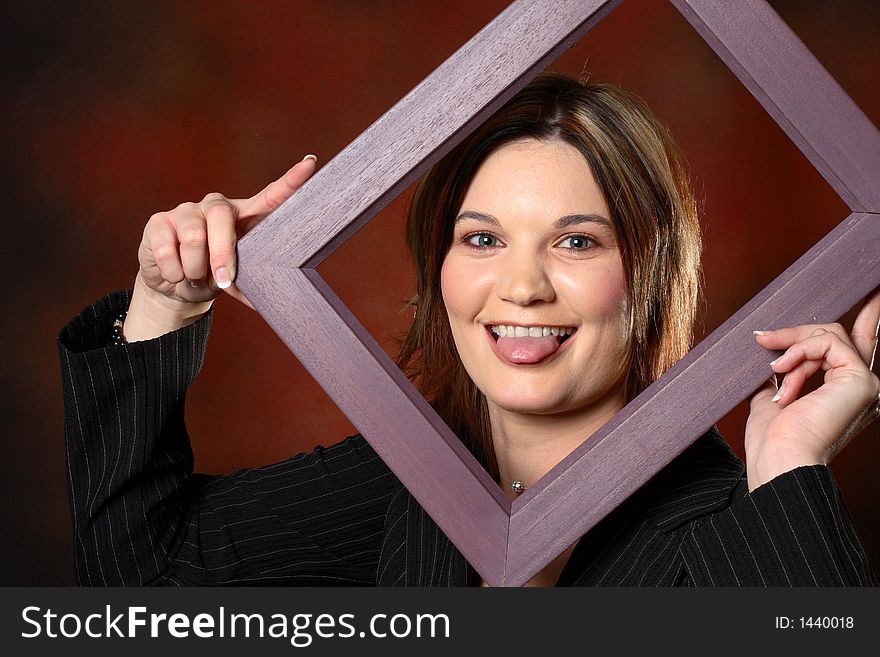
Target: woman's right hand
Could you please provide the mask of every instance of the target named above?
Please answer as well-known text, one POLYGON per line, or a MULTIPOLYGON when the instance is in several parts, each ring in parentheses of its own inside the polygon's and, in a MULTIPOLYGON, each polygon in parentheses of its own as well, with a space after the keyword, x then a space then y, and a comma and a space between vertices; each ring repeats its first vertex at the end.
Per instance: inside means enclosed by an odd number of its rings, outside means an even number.
POLYGON ((308 155, 282 176, 248 199, 229 199, 217 193, 208 194, 200 203, 183 203, 173 210, 154 214, 146 225, 138 253, 140 267, 134 285, 134 292, 124 324, 123 334, 128 342, 150 339, 180 328, 197 320, 209 310, 214 299, 223 291, 249 306, 253 307, 233 282, 236 274, 236 242, 287 199, 316 171, 315 155, 308 155))

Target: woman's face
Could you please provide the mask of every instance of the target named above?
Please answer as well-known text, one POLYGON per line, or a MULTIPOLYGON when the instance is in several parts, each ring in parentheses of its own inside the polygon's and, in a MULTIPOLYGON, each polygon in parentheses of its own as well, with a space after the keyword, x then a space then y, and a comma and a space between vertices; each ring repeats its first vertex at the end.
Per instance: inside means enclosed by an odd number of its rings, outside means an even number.
POLYGON ((623 402, 630 315, 625 275, 606 203, 583 156, 573 147, 561 141, 542 142, 529 139, 504 146, 488 157, 473 178, 455 223, 453 242, 443 263, 441 277, 442 293, 456 347, 468 374, 487 399, 490 409, 532 414, 581 412, 623 402))

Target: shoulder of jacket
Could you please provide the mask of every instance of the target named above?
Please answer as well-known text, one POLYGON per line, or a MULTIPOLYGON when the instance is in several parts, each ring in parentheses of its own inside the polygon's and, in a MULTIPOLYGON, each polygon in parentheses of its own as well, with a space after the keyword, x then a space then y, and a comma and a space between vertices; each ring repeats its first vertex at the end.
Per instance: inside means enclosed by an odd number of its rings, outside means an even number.
POLYGON ((652 478, 639 492, 646 515, 662 532, 668 532, 728 507, 744 479, 745 466, 742 461, 713 426, 652 478))

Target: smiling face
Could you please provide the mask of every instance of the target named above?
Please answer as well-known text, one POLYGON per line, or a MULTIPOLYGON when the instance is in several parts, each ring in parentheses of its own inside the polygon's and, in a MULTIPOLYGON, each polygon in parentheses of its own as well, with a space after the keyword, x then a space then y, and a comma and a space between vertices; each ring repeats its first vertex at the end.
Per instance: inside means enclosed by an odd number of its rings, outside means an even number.
POLYGON ((444 261, 441 274, 442 294, 455 344, 466 371, 487 400, 491 412, 541 414, 598 412, 604 414, 625 404, 624 384, 629 348, 629 310, 626 277, 607 206, 584 157, 573 146, 561 141, 526 140, 503 146, 488 157, 475 174, 466 193, 456 221, 452 243, 444 261))

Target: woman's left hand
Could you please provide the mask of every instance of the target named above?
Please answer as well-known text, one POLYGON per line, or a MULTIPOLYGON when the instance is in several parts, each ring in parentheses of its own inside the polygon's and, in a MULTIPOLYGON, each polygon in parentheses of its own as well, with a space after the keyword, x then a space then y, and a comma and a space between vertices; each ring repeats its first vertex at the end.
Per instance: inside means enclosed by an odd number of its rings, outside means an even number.
POLYGON ((778 475, 804 465, 827 464, 840 449, 876 417, 880 400, 880 380, 871 371, 880 321, 880 287, 866 299, 850 334, 839 324, 808 325, 754 333, 758 343, 770 350, 785 350, 784 354, 771 363, 773 373, 784 376, 778 390, 772 382, 768 382, 751 398, 751 408, 745 432, 745 446, 749 492, 778 475), (821 368, 825 371, 823 384, 814 391, 798 398, 806 380, 821 368))

